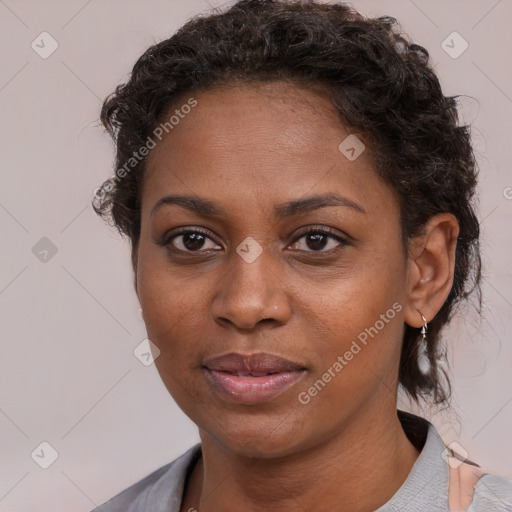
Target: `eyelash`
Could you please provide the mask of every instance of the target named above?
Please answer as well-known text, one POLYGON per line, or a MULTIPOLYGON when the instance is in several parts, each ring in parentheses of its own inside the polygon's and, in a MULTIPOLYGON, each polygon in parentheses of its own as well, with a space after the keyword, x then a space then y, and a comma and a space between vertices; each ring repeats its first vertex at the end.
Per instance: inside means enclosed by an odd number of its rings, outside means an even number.
MULTIPOLYGON (((209 250, 185 251, 171 246, 172 242, 177 236, 194 233, 198 233, 217 243, 209 234, 208 232, 200 228, 196 228, 192 229, 188 228, 185 228, 164 237, 156 243, 161 246, 168 246, 171 251, 178 253, 186 253, 193 254, 206 253, 210 251, 218 252, 215 250, 211 249, 209 250)), ((327 227, 319 227, 311 226, 296 236, 290 245, 293 245, 301 239, 309 234, 322 234, 336 240, 342 246, 347 246, 352 245, 347 239, 339 235, 338 233, 327 227)), ((325 251, 321 250, 317 251, 310 251, 298 250, 298 252, 303 252, 314 255, 319 254, 329 254, 340 249, 339 245, 338 247, 325 251)))

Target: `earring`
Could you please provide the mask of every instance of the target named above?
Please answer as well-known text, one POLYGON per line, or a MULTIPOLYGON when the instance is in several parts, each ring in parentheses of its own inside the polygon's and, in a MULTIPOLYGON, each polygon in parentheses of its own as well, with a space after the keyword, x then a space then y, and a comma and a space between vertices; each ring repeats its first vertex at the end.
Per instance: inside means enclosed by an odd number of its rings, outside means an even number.
POLYGON ((430 361, 427 354, 427 336, 428 328, 427 321, 423 314, 420 314, 424 323, 423 327, 421 329, 422 338, 420 341, 418 349, 418 364, 420 371, 423 375, 428 375, 430 371, 430 361))

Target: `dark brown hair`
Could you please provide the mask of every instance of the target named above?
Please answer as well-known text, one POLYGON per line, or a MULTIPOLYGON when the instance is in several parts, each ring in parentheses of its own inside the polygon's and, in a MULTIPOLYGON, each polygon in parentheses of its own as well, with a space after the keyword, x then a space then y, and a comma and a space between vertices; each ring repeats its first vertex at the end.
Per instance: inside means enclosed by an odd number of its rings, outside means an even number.
POLYGON ((447 300, 429 326, 427 351, 431 364, 431 373, 423 376, 418 366, 419 329, 405 325, 398 381, 417 403, 420 395, 429 396, 435 404, 447 403, 451 393, 449 378, 437 360, 441 328, 449 321, 455 305, 476 289, 480 304, 480 280, 479 225, 472 203, 476 185, 477 169, 470 138, 470 127, 458 125, 457 96, 444 96, 426 50, 401 33, 398 22, 392 17, 367 18, 343 3, 328 4, 311 1, 241 0, 226 9, 194 17, 169 38, 147 49, 135 64, 128 82, 118 86, 103 104, 100 119, 116 143, 116 175, 96 191, 92 206, 98 214, 112 221, 119 231, 131 239, 133 266, 136 270, 140 227, 140 194, 146 158, 134 161, 133 157, 149 140, 177 102, 193 92, 231 84, 244 84, 281 80, 307 87, 321 86, 339 114, 340 121, 370 147, 376 171, 395 192, 401 207, 402 237, 405 243, 421 233, 428 219, 439 212, 450 212, 456 217, 460 227, 453 285, 447 300))

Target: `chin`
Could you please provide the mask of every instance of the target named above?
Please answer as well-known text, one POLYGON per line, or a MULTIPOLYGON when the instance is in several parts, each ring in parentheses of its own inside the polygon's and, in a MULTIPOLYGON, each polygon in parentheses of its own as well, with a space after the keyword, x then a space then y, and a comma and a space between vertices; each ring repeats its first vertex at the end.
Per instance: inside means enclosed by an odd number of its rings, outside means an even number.
MULTIPOLYGON (((251 417, 235 417, 228 421, 224 420, 221 427, 209 420, 204 427, 197 421, 201 434, 201 439, 205 435, 212 439, 225 450, 238 455, 251 458, 277 458, 292 454, 303 449, 306 443, 301 432, 296 429, 299 422, 290 417, 274 417, 268 416, 264 418, 255 415, 251 417)), ((219 414, 214 416, 218 418, 223 416, 219 414)))

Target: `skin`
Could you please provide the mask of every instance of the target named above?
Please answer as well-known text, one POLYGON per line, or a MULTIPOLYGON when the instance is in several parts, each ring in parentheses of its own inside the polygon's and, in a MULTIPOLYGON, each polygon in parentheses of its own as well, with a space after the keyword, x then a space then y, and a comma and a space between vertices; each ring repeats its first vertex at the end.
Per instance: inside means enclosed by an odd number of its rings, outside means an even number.
POLYGON ((420 312, 430 321, 440 309, 451 288, 458 226, 452 214, 439 214, 428 221, 424 235, 412 241, 406 254, 400 238, 400 216, 396 195, 374 171, 370 146, 354 161, 349 161, 337 147, 351 132, 341 125, 334 108, 319 90, 279 83, 218 89, 193 94, 199 104, 149 153, 142 192, 142 224, 135 283, 149 337, 161 351, 155 362, 163 382, 182 410, 198 425, 204 453, 187 482, 181 512, 192 508, 202 512, 329 510, 371 511, 386 503, 404 482, 419 454, 404 433, 396 414, 398 365, 404 322, 417 328, 423 325, 420 312), (245 405, 227 402, 210 387, 201 364, 208 358, 231 352, 255 353, 263 350, 302 364, 307 370, 301 381, 268 403, 245 405), (312 386, 364 330, 376 322, 396 302, 403 307, 307 405, 300 402, 297 396, 312 386), (365 213, 346 206, 326 206, 279 220, 274 215, 274 207, 285 202, 333 191, 358 204, 365 213), (207 199, 226 209, 224 216, 203 216, 176 205, 165 205, 150 214, 157 201, 168 194, 190 195, 207 199), (189 252, 178 234, 166 247, 156 243, 179 227, 200 228, 207 233, 203 246, 189 252), (328 228, 351 242, 345 245, 326 235, 323 249, 302 234, 305 227, 328 228), (262 253, 250 264, 235 251, 249 235, 262 247, 262 253))

